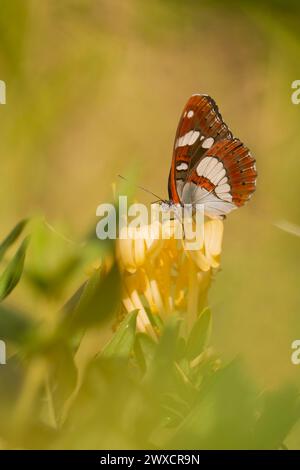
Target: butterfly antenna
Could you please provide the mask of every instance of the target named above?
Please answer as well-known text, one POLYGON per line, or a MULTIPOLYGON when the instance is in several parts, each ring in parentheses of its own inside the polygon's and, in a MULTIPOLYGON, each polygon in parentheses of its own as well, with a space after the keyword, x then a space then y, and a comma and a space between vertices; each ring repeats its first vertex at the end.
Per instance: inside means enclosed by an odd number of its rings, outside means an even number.
MULTIPOLYGON (((151 191, 139 185, 137 185, 135 184, 136 187, 152 195, 158 199, 158 200, 163 202, 164 200, 164 199, 160 197, 151 191)), ((130 181, 124 177, 125 176, 119 175, 118 176, 118 177, 128 182, 130 181)))

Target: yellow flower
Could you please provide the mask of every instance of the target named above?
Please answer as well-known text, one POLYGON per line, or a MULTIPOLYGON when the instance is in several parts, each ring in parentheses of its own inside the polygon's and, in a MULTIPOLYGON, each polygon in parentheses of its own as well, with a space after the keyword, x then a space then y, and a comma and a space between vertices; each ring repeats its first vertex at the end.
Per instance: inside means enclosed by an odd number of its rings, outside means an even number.
POLYGON ((163 227, 160 223, 159 235, 158 239, 153 239, 153 225, 143 227, 135 231, 135 237, 131 233, 131 238, 122 239, 121 235, 117 242, 117 258, 121 269, 123 282, 123 295, 122 300, 127 313, 138 309, 137 326, 138 331, 146 332, 155 338, 157 334, 150 323, 146 309, 165 318, 175 312, 183 313, 186 317, 188 329, 192 326, 198 314, 207 303, 207 294, 211 281, 213 272, 219 267, 223 232, 223 221, 216 219, 208 219, 204 223, 203 239, 200 240, 199 249, 188 249, 184 239, 176 239, 176 230, 180 223, 176 220, 172 221, 170 229, 170 239, 163 239, 161 235, 163 227))

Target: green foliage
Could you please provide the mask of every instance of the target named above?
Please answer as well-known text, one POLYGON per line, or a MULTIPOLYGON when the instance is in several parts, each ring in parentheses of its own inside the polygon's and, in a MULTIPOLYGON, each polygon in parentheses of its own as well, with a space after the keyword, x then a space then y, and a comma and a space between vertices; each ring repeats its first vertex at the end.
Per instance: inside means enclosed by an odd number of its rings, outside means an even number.
POLYGON ((23 231, 27 223, 27 219, 25 219, 16 224, 16 225, 12 230, 2 242, 0 245, 0 260, 1 262, 6 252, 14 243, 19 237, 23 231))
POLYGON ((35 325, 33 321, 14 309, 3 305, 0 306, 0 335, 1 337, 18 344, 25 341, 28 336, 35 327, 35 325))
MULTIPOLYGON (((4 300, 8 296, 18 283, 21 277, 23 270, 26 252, 28 245, 29 238, 25 238, 18 249, 14 256, 8 264, 4 271, 0 276, 0 301, 4 300)), ((13 229, 3 241, 0 246, 0 261, 2 260, 8 250, 18 238, 26 225, 27 220, 23 220, 16 225, 13 229)))
POLYGON ((102 357, 108 358, 111 357, 119 357, 128 358, 132 351, 135 339, 136 323, 137 312, 135 311, 125 317, 125 318, 119 326, 116 332, 107 345, 103 349, 102 353, 102 357))
POLYGON ((120 296, 120 277, 117 265, 115 263, 106 276, 102 276, 100 270, 95 270, 91 277, 85 285, 77 303, 74 307, 73 311, 69 311, 63 322, 62 327, 71 332, 92 326, 107 320, 110 317, 117 307, 120 296))
MULTIPOLYGON (((293 386, 283 386, 277 390, 261 392, 249 378, 242 361, 236 360, 223 366, 209 344, 211 325, 211 312, 207 307, 200 314, 188 335, 185 326, 185 313, 175 314, 167 319, 159 315, 149 314, 149 319, 157 334, 156 339, 143 332, 136 332, 138 311, 120 317, 121 276, 114 255, 114 247, 110 245, 100 249, 112 261, 95 270, 57 314, 56 320, 50 328, 45 320, 35 321, 28 315, 2 303, 0 310, 0 336, 7 342, 10 352, 6 366, 0 367, 0 410, 2 418, 0 425, 0 441, 4 448, 49 448, 188 449, 279 449, 300 416, 298 392, 293 386), (92 353, 86 354, 95 342, 96 331, 97 347, 92 353)), ((2 275, 2 281, 7 296, 20 278, 27 244, 26 238, 2 275)), ((17 238, 25 226, 22 222, 10 234, 1 245, 4 253, 17 238)))
POLYGON ((187 359, 191 360, 195 358, 202 353, 204 348, 206 345, 209 338, 210 329, 211 321, 211 311, 207 308, 200 314, 192 330, 187 343, 186 350, 186 355, 187 359))
POLYGON ((28 239, 25 239, 3 273, 0 277, 0 302, 8 296, 18 283, 21 277, 23 270, 26 252, 28 244, 28 239))

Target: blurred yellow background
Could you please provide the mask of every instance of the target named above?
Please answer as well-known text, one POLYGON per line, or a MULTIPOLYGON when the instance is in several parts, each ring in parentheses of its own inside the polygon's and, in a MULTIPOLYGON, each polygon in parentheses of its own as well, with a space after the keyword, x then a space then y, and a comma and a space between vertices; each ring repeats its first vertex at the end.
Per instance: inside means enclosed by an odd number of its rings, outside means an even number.
MULTIPOLYGON (((299 283, 300 239, 275 227, 281 219, 300 225, 299 193, 300 149, 299 125, 300 107, 291 103, 292 81, 300 79, 299 62, 300 46, 299 3, 295 1, 262 1, 98 0, 1 0, 0 25, 0 79, 5 80, 7 88, 7 105, 0 106, 1 138, 1 237, 22 217, 42 214, 54 227, 62 224, 71 238, 79 239, 96 226, 95 210, 99 203, 112 200, 112 183, 117 181, 117 176, 135 168, 138 175, 136 182, 167 198, 167 180, 175 131, 184 104, 192 93, 207 93, 215 99, 225 120, 235 135, 245 142, 257 159, 258 179, 257 192, 248 206, 231 214, 225 222, 222 270, 217 276, 210 294, 214 320, 212 344, 227 360, 241 353, 252 373, 263 387, 273 387, 286 380, 296 381, 300 386, 300 368, 291 364, 291 341, 300 338, 299 283)), ((26 302, 22 288, 14 292, 9 302, 26 302)), ((151 196, 138 191, 137 198, 142 202, 151 202, 151 196)))

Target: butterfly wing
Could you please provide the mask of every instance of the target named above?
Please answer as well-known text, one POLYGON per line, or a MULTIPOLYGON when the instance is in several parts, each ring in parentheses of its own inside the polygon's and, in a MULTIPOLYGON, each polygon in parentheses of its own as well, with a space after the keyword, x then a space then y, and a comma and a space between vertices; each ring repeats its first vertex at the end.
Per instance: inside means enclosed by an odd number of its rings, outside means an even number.
POLYGON ((257 176, 255 162, 248 149, 239 139, 234 138, 228 127, 224 122, 216 104, 213 99, 206 95, 194 95, 188 100, 181 117, 175 139, 172 163, 169 178, 169 195, 174 203, 197 204, 204 204, 204 209, 206 214, 213 217, 221 217, 242 205, 249 199, 255 190, 256 178, 257 176))
POLYGON ((181 197, 182 202, 186 204, 204 204, 204 209, 206 214, 213 217, 221 217, 244 204, 248 201, 255 190, 257 173, 256 171, 255 160, 251 155, 248 148, 238 139, 224 139, 215 143, 203 156, 198 158, 194 163, 188 174, 183 186, 181 197))
POLYGON ((172 163, 169 178, 169 184, 168 186, 170 199, 176 203, 180 203, 183 185, 191 168, 196 160, 198 161, 216 142, 224 138, 231 139, 232 134, 224 122, 216 104, 214 100, 207 95, 203 95, 195 94, 189 99, 184 109, 180 119, 175 138, 174 145, 172 163))

